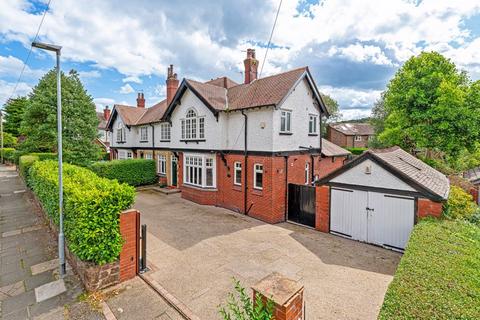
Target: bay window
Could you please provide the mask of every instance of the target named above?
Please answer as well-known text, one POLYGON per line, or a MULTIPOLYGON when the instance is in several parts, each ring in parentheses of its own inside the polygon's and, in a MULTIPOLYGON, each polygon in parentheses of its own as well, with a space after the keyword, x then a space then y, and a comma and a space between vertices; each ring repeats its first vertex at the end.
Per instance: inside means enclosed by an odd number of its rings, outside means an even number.
POLYGON ((184 183, 204 188, 211 188, 216 186, 215 160, 214 156, 206 155, 184 155, 184 183))

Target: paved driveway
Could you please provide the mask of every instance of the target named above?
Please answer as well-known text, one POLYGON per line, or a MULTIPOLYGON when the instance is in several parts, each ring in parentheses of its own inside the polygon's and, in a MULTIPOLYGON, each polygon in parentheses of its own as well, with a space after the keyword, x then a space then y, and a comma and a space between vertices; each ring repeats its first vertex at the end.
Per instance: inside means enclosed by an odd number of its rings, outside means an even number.
POLYGON ((140 191, 137 196, 135 207, 141 211, 142 223, 148 224, 148 263, 153 270, 151 276, 184 303, 203 320, 219 319, 217 306, 224 301, 227 295, 232 289, 232 276, 237 277, 247 288, 275 270, 301 282, 305 287, 306 313, 308 319, 375 319, 382 303, 383 297, 401 256, 397 253, 287 223, 272 225, 220 208, 198 205, 180 198, 178 194, 168 196, 151 191, 140 191))

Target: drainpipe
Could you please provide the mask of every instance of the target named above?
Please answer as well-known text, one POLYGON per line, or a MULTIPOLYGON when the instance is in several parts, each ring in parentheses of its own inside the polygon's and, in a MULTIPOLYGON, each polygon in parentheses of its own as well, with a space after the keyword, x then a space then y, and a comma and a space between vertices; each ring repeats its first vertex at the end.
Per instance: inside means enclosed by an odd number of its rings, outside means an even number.
POLYGON ((155 156, 155 139, 154 130, 154 126, 155 125, 151 124, 150 125, 152 129, 152 158, 156 163, 155 156))
POLYGON ((244 214, 247 215, 249 210, 247 212, 247 204, 248 178, 247 180, 248 174, 248 147, 247 143, 248 131, 248 117, 242 109, 241 113, 244 117, 244 164, 245 168, 244 170, 245 174, 244 175, 245 179, 244 184, 244 214))
POLYGON ((288 160, 289 156, 287 155, 283 158, 285 158, 285 176, 286 174, 285 182, 285 206, 284 221, 287 221, 288 207, 288 160))

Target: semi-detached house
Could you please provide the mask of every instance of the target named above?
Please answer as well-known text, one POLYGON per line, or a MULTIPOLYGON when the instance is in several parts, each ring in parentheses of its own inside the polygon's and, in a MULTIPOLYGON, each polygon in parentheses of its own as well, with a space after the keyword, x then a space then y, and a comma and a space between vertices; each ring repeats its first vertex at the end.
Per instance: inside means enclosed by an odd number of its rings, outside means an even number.
MULTIPOLYGON (((177 186, 181 189, 183 198, 202 204, 219 206, 247 214, 267 222, 273 223, 285 221, 287 212, 288 184, 309 185, 342 165, 349 152, 320 137, 321 118, 329 115, 307 66, 275 75, 257 79, 257 62, 254 50, 249 49, 245 61, 245 81, 240 85, 225 76, 206 82, 184 79, 176 89, 171 80, 178 81, 170 66, 167 81, 167 99, 153 107, 143 110, 141 102, 137 107, 115 106, 108 126, 113 132, 112 148, 115 158, 144 157, 148 154, 158 162, 159 170, 168 184, 177 186)), ((144 99, 141 93, 139 99, 144 99)))

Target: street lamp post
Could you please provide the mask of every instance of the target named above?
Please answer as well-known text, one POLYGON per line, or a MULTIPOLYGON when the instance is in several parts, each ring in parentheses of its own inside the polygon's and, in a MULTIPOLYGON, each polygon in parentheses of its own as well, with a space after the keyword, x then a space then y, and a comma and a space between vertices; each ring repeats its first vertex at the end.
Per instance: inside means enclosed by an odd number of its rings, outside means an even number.
POLYGON ((1 155, 1 159, 0 164, 3 164, 4 156, 4 152, 3 148, 4 144, 3 125, 3 112, 4 111, 0 110, 0 140, 1 140, 0 144, 1 152, 0 150, 1 155))
POLYGON ((61 92, 61 79, 60 64, 61 46, 37 42, 33 42, 31 46, 44 50, 56 52, 56 62, 57 84, 57 125, 58 147, 58 156, 59 202, 59 223, 58 246, 60 274, 62 277, 66 274, 65 251, 65 245, 63 227, 63 180, 62 178, 63 174, 62 159, 63 161, 62 148, 62 115, 61 92))

